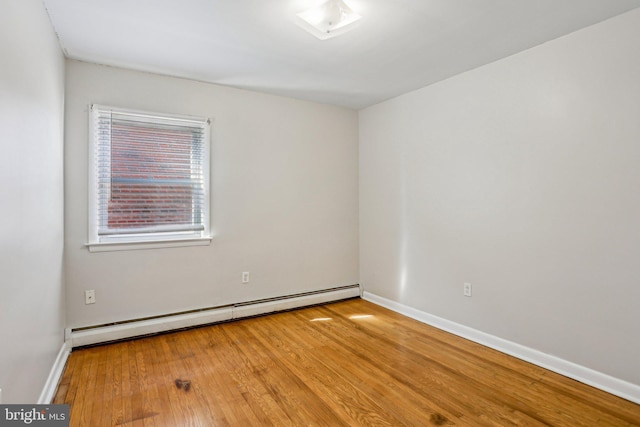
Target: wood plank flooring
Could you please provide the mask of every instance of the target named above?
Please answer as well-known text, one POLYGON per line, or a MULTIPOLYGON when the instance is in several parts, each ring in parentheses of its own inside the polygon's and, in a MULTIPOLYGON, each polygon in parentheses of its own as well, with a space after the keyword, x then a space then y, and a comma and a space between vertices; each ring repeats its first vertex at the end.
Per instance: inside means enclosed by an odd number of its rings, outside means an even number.
POLYGON ((640 406, 474 343, 451 335, 362 300, 356 299, 337 303, 75 351, 70 355, 53 403, 71 404, 71 426, 426 426, 436 425, 481 426, 640 426, 640 406))

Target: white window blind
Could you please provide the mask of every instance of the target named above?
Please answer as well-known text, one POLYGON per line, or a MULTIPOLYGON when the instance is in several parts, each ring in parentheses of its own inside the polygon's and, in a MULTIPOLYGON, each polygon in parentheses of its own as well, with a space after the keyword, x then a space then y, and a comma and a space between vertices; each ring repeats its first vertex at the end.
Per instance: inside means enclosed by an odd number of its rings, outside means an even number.
POLYGON ((205 237, 208 233, 209 197, 208 163, 210 121, 206 119, 180 117, 118 109, 94 104, 91 109, 91 122, 93 145, 91 164, 92 192, 90 211, 90 243, 122 241, 135 242, 205 237))

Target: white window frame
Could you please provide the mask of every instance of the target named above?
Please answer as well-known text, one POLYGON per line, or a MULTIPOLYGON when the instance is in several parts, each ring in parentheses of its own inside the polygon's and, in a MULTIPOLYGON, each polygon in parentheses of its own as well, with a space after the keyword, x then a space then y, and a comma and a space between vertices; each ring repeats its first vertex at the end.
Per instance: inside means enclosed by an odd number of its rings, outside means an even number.
POLYGON ((175 115, 136 110, 94 104, 89 107, 89 124, 88 195, 88 241, 86 245, 90 252, 95 252, 160 248, 209 245, 212 239, 210 232, 210 156, 211 120, 207 118, 175 115), (204 142, 202 158, 203 162, 204 188, 202 230, 185 232, 175 231, 168 232, 117 234, 113 235, 99 235, 98 229, 99 213, 99 203, 97 154, 98 144, 95 131, 95 112, 105 110, 119 113, 130 114, 140 117, 163 118, 201 124, 204 128, 204 142))

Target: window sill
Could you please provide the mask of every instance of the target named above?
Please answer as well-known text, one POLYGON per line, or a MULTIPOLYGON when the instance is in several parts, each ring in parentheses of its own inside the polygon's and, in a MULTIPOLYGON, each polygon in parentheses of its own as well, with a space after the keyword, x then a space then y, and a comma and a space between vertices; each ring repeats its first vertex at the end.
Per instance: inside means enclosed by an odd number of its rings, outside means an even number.
POLYGON ((129 242, 111 242, 89 243, 85 244, 89 251, 90 252, 100 252, 121 251, 138 250, 157 249, 194 246, 206 246, 211 245, 212 237, 206 237, 202 238, 177 239, 165 240, 158 240, 142 242, 141 241, 129 242))

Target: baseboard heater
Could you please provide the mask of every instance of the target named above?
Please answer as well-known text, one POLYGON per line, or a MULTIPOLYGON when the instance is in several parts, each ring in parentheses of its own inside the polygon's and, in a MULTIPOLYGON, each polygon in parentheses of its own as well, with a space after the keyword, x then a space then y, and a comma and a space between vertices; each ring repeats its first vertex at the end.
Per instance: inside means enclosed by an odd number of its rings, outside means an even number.
POLYGON ((66 330, 65 337, 68 348, 77 348, 138 337, 187 328, 212 324, 303 307, 360 297, 361 293, 360 286, 358 284, 327 289, 241 303, 144 318, 93 326, 66 330))

